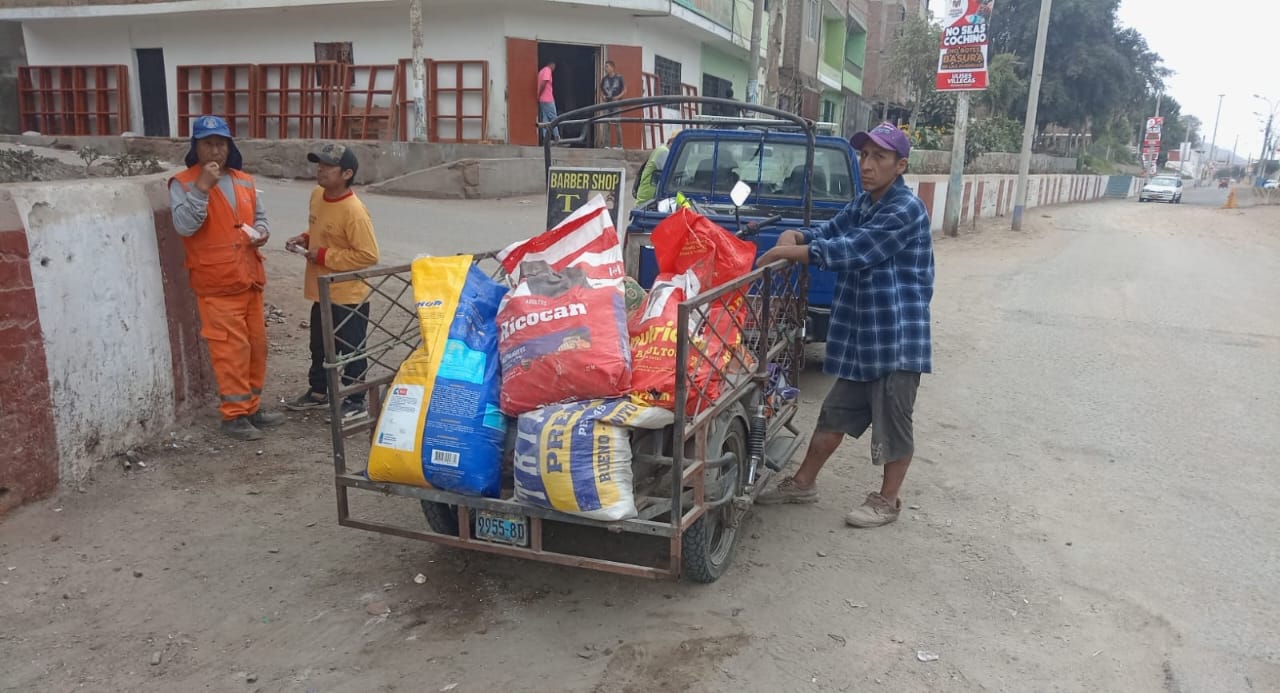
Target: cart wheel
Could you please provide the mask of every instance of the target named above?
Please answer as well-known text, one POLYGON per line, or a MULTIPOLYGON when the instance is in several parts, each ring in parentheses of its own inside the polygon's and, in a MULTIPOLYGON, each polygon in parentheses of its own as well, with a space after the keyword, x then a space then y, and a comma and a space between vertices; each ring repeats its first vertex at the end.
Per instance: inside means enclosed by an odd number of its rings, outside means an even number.
POLYGON ((456 506, 449 505, 444 503, 422 500, 421 505, 428 524, 435 533, 453 536, 459 536, 459 528, 457 510, 456 506))
MULTIPOLYGON (((731 561, 735 550, 738 530, 732 523, 735 510, 733 502, 729 502, 704 514, 685 531, 682 538, 682 572, 685 577, 697 583, 710 583, 715 581, 724 573, 731 561)), ((737 459, 736 463, 722 467, 706 478, 706 486, 713 488, 722 484, 736 484, 741 464, 747 457, 747 432, 745 419, 734 415, 718 446, 708 446, 708 456, 716 457, 731 452, 737 459)))

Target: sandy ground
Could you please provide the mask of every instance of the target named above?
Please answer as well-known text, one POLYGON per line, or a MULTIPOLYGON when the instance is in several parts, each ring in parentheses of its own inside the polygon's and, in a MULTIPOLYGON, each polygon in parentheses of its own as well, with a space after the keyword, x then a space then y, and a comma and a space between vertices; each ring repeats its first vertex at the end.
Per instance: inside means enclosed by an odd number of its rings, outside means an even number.
MULTIPOLYGON (((327 428, 320 416, 298 416, 261 444, 229 443, 215 435, 213 414, 142 451, 145 469, 104 465, 84 484, 0 520, 0 691, 866 691, 1280 691, 1280 553, 1280 488, 1270 471, 1280 445, 1279 209, 1240 210, 1113 201, 1029 212, 1029 231, 1015 236, 998 224, 938 244, 935 374, 924 378, 917 408, 917 454, 900 523, 873 531, 848 530, 840 517, 878 482, 864 443, 847 442, 820 479, 823 501, 814 507, 759 508, 750 516, 731 571, 714 586, 658 583, 461 552, 336 526, 327 428)), ((536 230, 541 213, 537 200, 451 203, 369 198, 387 261, 498 245, 536 230)), ((305 367, 306 309, 297 289, 300 266, 278 244, 305 220, 306 185, 262 183, 277 233, 268 299, 285 311, 285 322, 271 326, 270 399, 296 392, 305 367)), ((811 427, 828 379, 812 369, 804 380, 802 427, 811 427)), ((391 497, 376 510, 411 524, 422 522, 414 503, 391 497)))

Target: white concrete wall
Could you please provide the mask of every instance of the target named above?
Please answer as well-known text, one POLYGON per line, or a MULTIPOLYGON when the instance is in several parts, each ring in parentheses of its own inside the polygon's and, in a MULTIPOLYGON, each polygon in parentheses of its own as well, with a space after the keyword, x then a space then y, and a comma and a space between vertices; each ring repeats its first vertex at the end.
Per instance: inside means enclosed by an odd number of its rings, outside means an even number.
MULTIPOLYGON (((119 17, 104 17, 30 21, 23 23, 29 65, 120 64, 130 67, 132 131, 143 131, 135 53, 136 48, 163 48, 173 135, 177 133, 177 65, 253 63, 308 62, 314 60, 314 42, 351 41, 356 64, 391 64, 412 54, 406 9, 399 3, 355 5, 316 5, 284 8, 119 17)), ((682 81, 701 87, 701 43, 716 39, 688 23, 668 17, 635 18, 630 9, 514 0, 438 7, 427 2, 424 19, 424 57, 445 60, 489 60, 489 138, 506 140, 507 93, 505 37, 589 45, 619 44, 643 47, 643 71, 653 73, 655 54, 682 63, 682 81)))
MULTIPOLYGON (((1026 204, 1027 209, 1050 205, 1092 201, 1105 197, 1108 176, 1061 174, 1040 174, 1028 176, 1026 204)), ((969 185, 969 197, 966 201, 962 194, 962 220, 966 225, 976 219, 987 219, 1012 214, 1016 176, 1008 174, 974 174, 964 176, 964 182, 969 185)), ((941 231, 950 177, 942 175, 908 175, 904 177, 909 188, 924 200, 931 211, 931 225, 935 232, 941 231), (932 196, 927 195, 928 186, 923 184, 932 184, 932 196)), ((1130 188, 1130 195, 1134 194, 1138 186, 1136 182, 1130 188)))
POLYGON ((93 461, 144 441, 174 421, 174 389, 171 347, 152 206, 141 184, 124 179, 110 182, 44 184, 13 187, 12 193, 27 231, 31 269, 49 371, 62 481, 82 479, 93 461))
POLYGON ((163 48, 172 134, 177 135, 177 65, 252 63, 312 62, 315 58, 314 42, 351 41, 354 59, 357 64, 392 64, 411 53, 407 16, 397 6, 367 5, 358 7, 322 6, 116 18, 72 19, 23 23, 29 65, 122 64, 130 68, 132 130, 142 132, 142 121, 135 53, 136 48, 163 48))

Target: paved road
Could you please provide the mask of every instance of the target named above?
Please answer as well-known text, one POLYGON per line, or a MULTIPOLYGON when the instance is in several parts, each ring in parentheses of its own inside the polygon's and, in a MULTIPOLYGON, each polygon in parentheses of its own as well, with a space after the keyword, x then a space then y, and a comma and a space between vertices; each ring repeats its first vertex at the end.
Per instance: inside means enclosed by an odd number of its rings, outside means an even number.
POLYGON ((1216 187, 1216 185, 1196 188, 1189 185, 1184 188, 1183 205, 1190 205, 1220 207, 1225 203, 1229 190, 1216 187))
MULTIPOLYGON (((379 195, 360 193, 371 213, 382 253, 382 264, 407 263, 420 254, 447 254, 498 249, 512 242, 539 232, 544 226, 546 214, 545 199, 541 197, 526 197, 487 201, 445 200, 427 200, 379 195)), ((298 181, 259 180, 258 185, 276 237, 270 246, 282 252, 283 240, 304 230, 307 224, 309 196, 315 185, 298 181)))
MULTIPOLYGON (((783 686, 793 675, 812 671, 824 685, 876 669, 874 662, 844 660, 879 656, 897 633, 922 648, 944 650, 946 675, 895 663, 884 668, 914 686, 945 680, 998 689, 1017 680, 1037 688, 1057 680, 1102 690, 1250 690, 1279 689, 1280 562, 1267 537, 1280 536, 1280 488, 1268 470, 1280 443, 1280 329, 1277 238, 1256 235, 1275 214, 1218 210, 1227 193, 1217 188, 1188 188, 1181 206, 1118 201, 1036 211, 1036 230, 1022 238, 998 232, 959 242, 938 243, 937 373, 925 379, 919 409, 921 447, 910 485, 921 510, 885 533, 852 533, 839 529, 839 515, 874 482, 862 447, 850 444, 825 481, 829 495, 818 508, 763 509, 752 518, 757 540, 744 549, 739 571, 684 606, 718 614, 740 603, 759 606, 733 626, 752 634, 752 644, 731 656, 727 670, 783 686), (812 636, 832 632, 852 641, 852 652, 814 655, 812 636), (845 599, 870 605, 871 612, 846 611, 845 599), (832 554, 836 561, 816 561, 813 551, 832 554)), ((447 203, 370 197, 387 253, 446 252, 473 247, 477 236, 507 242, 539 224, 538 202, 447 203), (460 212, 478 215, 479 223, 448 223, 460 212)), ((815 370, 804 379, 809 425, 829 380, 815 370)), ((611 593, 613 579, 590 581, 611 593)), ((720 673, 716 687, 730 687, 733 679, 720 673)), ((653 627, 651 617, 631 622, 653 627)))
MULTIPOLYGON (((733 569, 714 586, 661 584, 452 551, 335 526, 326 428, 299 415, 258 447, 224 443, 206 422, 176 435, 177 449, 150 448, 146 470, 101 469, 87 488, 27 507, 0 523, 1 690, 321 690, 592 691, 1280 691, 1280 511, 1280 485, 1273 470, 1280 445, 1280 240, 1280 209, 1234 210, 1110 201, 1034 210, 1022 235, 998 229, 938 243, 935 373, 923 380, 916 416, 918 447, 899 524, 873 531, 849 531, 840 518, 877 481, 864 444, 846 444, 820 479, 823 501, 815 506, 759 508, 747 520, 733 569)), ((452 252, 528 234, 541 214, 522 204, 430 203, 370 198, 386 255, 452 252)), ((302 381, 305 345, 296 286, 280 281, 268 288, 291 316, 273 327, 269 394, 288 394, 302 381)), ((277 223, 304 210, 306 186, 264 184, 277 223)), ((811 427, 828 378, 814 371, 804 376, 801 426, 811 427)), ((365 512, 420 524, 412 503, 362 498, 365 512)), ((272 252, 272 272, 296 259, 272 252)))

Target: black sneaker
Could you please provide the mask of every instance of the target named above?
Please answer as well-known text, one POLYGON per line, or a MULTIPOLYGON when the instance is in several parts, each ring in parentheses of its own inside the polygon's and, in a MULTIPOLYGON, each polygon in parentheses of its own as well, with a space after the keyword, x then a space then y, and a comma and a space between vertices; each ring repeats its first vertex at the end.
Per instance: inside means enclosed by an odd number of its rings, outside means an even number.
POLYGON ((237 440, 246 441, 258 440, 263 438, 263 433, 251 423, 249 416, 242 416, 233 419, 223 420, 221 424, 221 429, 224 434, 237 440))
MULTIPOLYGON (((341 405, 342 423, 345 425, 363 420, 369 416, 367 405, 364 401, 355 402, 357 401, 346 400, 341 405)), ((332 419, 331 416, 326 419, 330 423, 332 419)))
POLYGON ((260 409, 248 417, 250 422, 257 428, 267 428, 279 426, 286 422, 286 418, 281 412, 268 411, 260 409))
POLYGON ((299 396, 284 403, 285 408, 294 411, 303 411, 313 409, 326 408, 330 405, 326 395, 309 390, 299 396))

